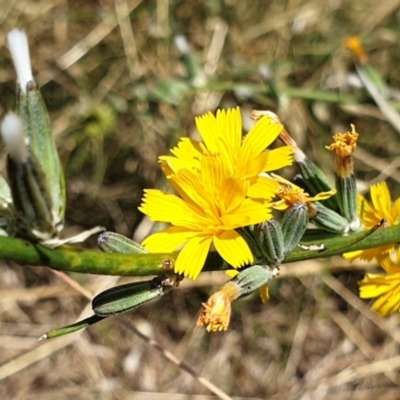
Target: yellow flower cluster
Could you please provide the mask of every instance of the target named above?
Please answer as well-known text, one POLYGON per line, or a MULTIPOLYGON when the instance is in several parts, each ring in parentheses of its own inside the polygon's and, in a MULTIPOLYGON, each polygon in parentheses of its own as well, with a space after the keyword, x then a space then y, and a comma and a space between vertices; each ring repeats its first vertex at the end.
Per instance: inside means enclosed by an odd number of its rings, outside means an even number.
MULTIPOLYGON (((393 243, 374 248, 345 253, 343 256, 347 259, 352 260, 359 258, 366 260, 376 259, 381 268, 385 271, 385 275, 379 274, 366 274, 363 280, 358 283, 360 288, 360 297, 365 299, 378 298, 372 305, 371 309, 384 317, 396 312, 400 312, 400 249, 394 253, 395 245, 393 243), (396 257, 396 262, 392 261, 392 257, 396 257)), ((358 215, 365 229, 373 229, 380 221, 385 220, 388 227, 398 225, 400 216, 400 197, 392 204, 390 193, 385 182, 370 186, 370 191, 371 203, 359 194, 357 201, 358 215)))
POLYGON ((225 111, 218 111, 215 116, 209 113, 197 118, 196 123, 202 143, 184 137, 171 152, 173 156, 161 156, 159 160, 167 179, 178 195, 174 195, 157 190, 145 190, 143 201, 139 209, 152 220, 170 223, 171 227, 147 237, 142 244, 149 252, 170 252, 181 248, 175 264, 175 272, 196 280, 204 264, 209 251, 212 246, 230 266, 237 268, 253 262, 253 255, 247 243, 236 230, 239 228, 259 223, 271 218, 271 200, 279 188, 279 183, 262 173, 282 168, 292 163, 292 147, 286 146, 268 151, 264 151, 277 137, 282 129, 282 125, 268 116, 261 117, 243 139, 240 109, 236 108, 225 111))

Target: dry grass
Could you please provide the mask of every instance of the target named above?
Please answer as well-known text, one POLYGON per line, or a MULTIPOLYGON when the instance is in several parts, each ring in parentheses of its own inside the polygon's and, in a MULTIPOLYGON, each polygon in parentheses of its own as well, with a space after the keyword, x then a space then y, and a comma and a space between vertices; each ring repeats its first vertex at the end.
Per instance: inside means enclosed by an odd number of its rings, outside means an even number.
MULTIPOLYGON (((9 0, 0 6, 0 116, 14 104, 14 73, 4 41, 6 32, 16 26, 25 29, 30 39, 33 68, 49 108, 67 179, 68 191, 67 225, 70 229, 100 225, 139 240, 152 228, 136 210, 144 187, 164 187, 156 159, 183 135, 195 135, 193 117, 205 111, 240 104, 245 114, 252 109, 268 108, 278 112, 287 127, 312 157, 330 171, 330 156, 322 150, 334 132, 347 130, 352 122, 361 134, 356 168, 361 183, 386 178, 396 197, 400 180, 398 135, 384 119, 364 91, 347 86, 347 76, 352 70, 352 57, 341 46, 342 39, 355 33, 362 37, 371 61, 392 88, 400 87, 398 30, 400 1, 341 1, 323 2, 315 0, 225 1, 56 0, 40 1, 9 0), (172 39, 178 32, 185 35, 201 63, 208 84, 201 90, 192 85, 172 39), (279 105, 258 72, 261 64, 271 67, 277 86, 284 94, 279 105), (243 90, 243 84, 251 84, 252 90, 243 90)), ((235 303, 230 331, 211 335, 194 325, 201 304, 212 290, 226 278, 220 274, 205 274, 199 282, 187 283, 158 302, 148 304, 131 313, 106 320, 77 335, 36 344, 37 337, 47 330, 73 322, 89 304, 84 291, 71 287, 65 279, 44 268, 33 269, 2 263, 0 278, 0 399, 208 399, 213 398, 203 383, 164 357, 157 349, 132 331, 132 326, 147 334, 233 399, 399 399, 400 335, 397 315, 385 320, 376 317, 357 296, 357 284, 366 265, 346 265, 339 258, 284 266, 280 279, 271 286, 272 301, 263 306, 256 295, 235 303), (325 273, 333 265, 335 275, 325 273)), ((71 276, 89 295, 117 283, 115 277, 71 276)), ((96 247, 93 240, 85 245, 96 247)))

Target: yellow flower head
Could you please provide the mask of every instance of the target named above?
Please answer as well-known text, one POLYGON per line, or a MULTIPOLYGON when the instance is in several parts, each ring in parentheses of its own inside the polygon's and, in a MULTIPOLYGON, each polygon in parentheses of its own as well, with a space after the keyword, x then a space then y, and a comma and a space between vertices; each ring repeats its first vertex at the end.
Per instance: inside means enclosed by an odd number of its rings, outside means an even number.
POLYGON ((248 189, 248 184, 245 180, 230 176, 226 173, 227 169, 221 157, 206 154, 202 156, 200 173, 185 169, 170 174, 168 178, 180 197, 157 190, 145 190, 143 202, 139 209, 153 221, 170 222, 173 226, 146 238, 142 244, 149 252, 171 252, 183 245, 175 263, 175 272, 196 279, 204 264, 207 255, 212 244, 227 263, 236 268, 240 267, 253 262, 253 256, 247 243, 235 230, 241 227, 257 224, 271 217, 270 204, 262 204, 247 197, 248 189))
POLYGON ((362 47, 361 41, 360 41, 359 37, 355 36, 354 36, 347 38, 343 43, 344 47, 345 47, 352 52, 357 61, 361 64, 365 63, 366 61, 366 56, 362 47))
POLYGON ((397 262, 394 263, 389 253, 380 256, 378 259, 379 264, 385 271, 387 275, 375 274, 366 274, 363 280, 358 282, 360 290, 360 297, 366 299, 379 297, 372 305, 371 309, 380 315, 385 317, 395 312, 400 312, 400 268, 399 264, 400 260, 400 248, 397 253, 397 262))
MULTIPOLYGON (((400 216, 400 197, 392 204, 389 190, 385 182, 381 182, 370 187, 370 194, 372 204, 365 199, 362 195, 358 194, 357 199, 357 210, 358 216, 361 221, 364 228, 368 230, 374 228, 383 218, 386 222, 388 227, 398 225, 400 216)), ((356 251, 343 254, 343 256, 347 259, 353 260, 358 257, 364 260, 371 260, 376 257, 377 258, 393 249, 393 244, 389 244, 370 249, 356 251)))
POLYGON ((240 294, 240 287, 235 283, 231 282, 227 282, 219 291, 213 294, 203 306, 204 308, 198 318, 196 325, 199 326, 207 325, 207 331, 209 332, 226 331, 229 325, 231 313, 231 302, 237 298, 240 294))
POLYGON ((336 170, 336 174, 341 178, 345 178, 349 176, 353 173, 353 158, 352 156, 356 148, 357 140, 359 135, 356 133, 354 125, 351 125, 351 132, 342 133, 336 134, 333 137, 334 143, 325 147, 330 151, 334 152, 336 156, 336 162, 335 166, 336 170))
POLYGON ((299 203, 307 206, 311 213, 313 209, 312 202, 324 200, 330 197, 336 193, 335 188, 327 192, 322 192, 312 197, 301 188, 289 181, 277 175, 272 174, 273 178, 281 185, 277 193, 277 197, 281 200, 275 201, 273 207, 280 211, 284 211, 293 206, 294 204, 299 203))
POLYGON ((211 112, 196 118, 196 125, 203 142, 200 143, 184 137, 171 152, 175 156, 161 156, 160 160, 168 163, 170 168, 174 173, 183 168, 199 172, 201 167, 201 162, 204 155, 216 155, 220 157, 230 176, 234 178, 244 179, 249 183, 248 197, 264 200, 272 198, 277 188, 276 183, 268 177, 260 176, 260 173, 276 170, 292 164, 292 150, 291 145, 268 151, 264 151, 278 136, 284 126, 269 116, 265 116, 258 121, 244 138, 242 138, 242 127, 240 110, 238 107, 234 109, 218 110, 215 117, 211 112))

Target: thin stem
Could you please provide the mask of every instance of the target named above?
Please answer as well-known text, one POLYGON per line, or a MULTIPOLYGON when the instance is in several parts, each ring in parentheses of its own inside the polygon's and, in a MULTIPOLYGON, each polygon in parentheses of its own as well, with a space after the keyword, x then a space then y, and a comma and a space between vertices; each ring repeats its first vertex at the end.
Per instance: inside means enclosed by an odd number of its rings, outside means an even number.
MULTIPOLYGON (((63 246, 56 249, 52 249, 17 238, 0 237, 0 259, 16 262, 22 265, 39 266, 47 266, 53 269, 65 271, 106 275, 135 276, 146 276, 159 274, 172 270, 178 253, 172 253, 136 254, 132 255, 103 253, 99 251, 84 250, 63 246)), ((347 236, 335 236, 331 234, 316 234, 308 233, 302 243, 306 245, 324 245, 324 251, 314 251, 297 248, 286 257, 284 263, 317 258, 322 258, 342 254, 346 252, 376 247, 391 243, 400 242, 400 226, 386 228, 381 228, 371 234, 366 231, 354 233, 347 236)), ((210 253, 207 258, 204 270, 211 271, 224 270, 228 269, 217 253, 210 253)))

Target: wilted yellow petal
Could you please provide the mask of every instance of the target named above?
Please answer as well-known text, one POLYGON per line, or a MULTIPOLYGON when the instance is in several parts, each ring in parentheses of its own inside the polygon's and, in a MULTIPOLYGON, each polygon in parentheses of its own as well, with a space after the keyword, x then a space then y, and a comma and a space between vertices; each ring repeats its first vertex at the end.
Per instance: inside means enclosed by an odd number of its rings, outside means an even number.
POLYGON ((269 291, 268 286, 269 285, 265 284, 259 288, 259 292, 262 302, 265 303, 269 300, 270 296, 269 295, 269 291))
POLYGON ((331 197, 336 193, 336 189, 332 189, 329 191, 325 192, 321 192, 319 193, 315 196, 311 198, 309 199, 313 201, 318 201, 325 200, 331 197))

